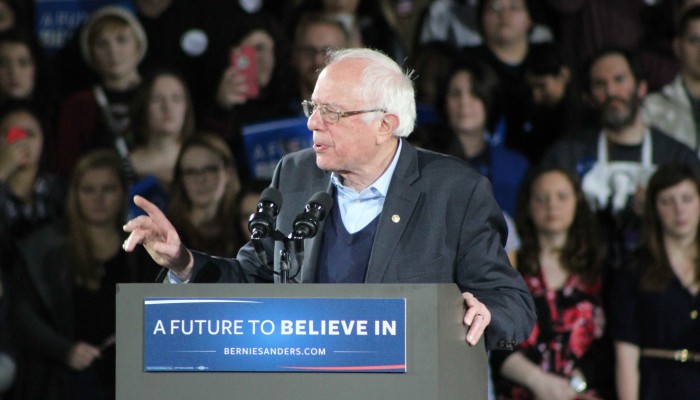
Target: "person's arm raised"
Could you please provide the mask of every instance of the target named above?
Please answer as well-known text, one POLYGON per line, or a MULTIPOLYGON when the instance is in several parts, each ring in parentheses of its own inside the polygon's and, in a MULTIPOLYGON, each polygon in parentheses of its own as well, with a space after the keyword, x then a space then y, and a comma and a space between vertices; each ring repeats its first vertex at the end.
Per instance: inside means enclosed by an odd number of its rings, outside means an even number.
POLYGON ((124 225, 123 230, 130 234, 123 244, 123 249, 128 252, 133 251, 137 244, 141 243, 156 263, 170 270, 180 279, 186 282, 192 277, 193 259, 191 252, 182 244, 174 227, 159 208, 144 198, 137 195, 134 199, 135 204, 147 213, 131 220, 124 225))

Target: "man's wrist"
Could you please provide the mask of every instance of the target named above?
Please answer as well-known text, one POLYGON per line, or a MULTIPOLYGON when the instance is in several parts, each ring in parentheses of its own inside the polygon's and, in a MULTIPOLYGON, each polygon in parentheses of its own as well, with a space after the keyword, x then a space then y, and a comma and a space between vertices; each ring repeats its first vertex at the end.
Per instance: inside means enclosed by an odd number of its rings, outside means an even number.
POLYGON ((192 254, 189 249, 185 248, 186 258, 187 256, 187 261, 186 266, 182 269, 178 271, 171 271, 177 278, 180 282, 178 283, 187 283, 191 278, 193 268, 194 264, 194 258, 192 254))

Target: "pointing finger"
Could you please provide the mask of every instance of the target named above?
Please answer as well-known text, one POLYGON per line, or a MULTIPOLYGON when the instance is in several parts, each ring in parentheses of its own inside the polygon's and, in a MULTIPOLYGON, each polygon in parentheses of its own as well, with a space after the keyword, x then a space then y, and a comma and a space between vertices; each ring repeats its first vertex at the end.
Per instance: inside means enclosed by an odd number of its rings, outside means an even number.
POLYGON ((157 225, 164 229, 174 229, 169 221, 165 216, 163 212, 154 204, 143 197, 138 195, 134 195, 134 203, 139 207, 144 210, 153 221, 157 225))

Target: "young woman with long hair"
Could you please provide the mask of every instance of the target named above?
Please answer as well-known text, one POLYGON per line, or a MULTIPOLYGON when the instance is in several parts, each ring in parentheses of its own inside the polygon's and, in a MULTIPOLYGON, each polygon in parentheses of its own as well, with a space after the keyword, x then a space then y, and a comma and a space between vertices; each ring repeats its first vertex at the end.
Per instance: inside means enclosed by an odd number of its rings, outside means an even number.
POLYGON ((505 355, 496 368, 501 377, 496 384, 497 391, 503 399, 571 399, 580 395, 587 399, 596 399, 602 388, 596 380, 598 371, 595 344, 603 335, 604 325, 602 279, 604 255, 593 216, 582 194, 577 178, 563 169, 555 168, 535 169, 525 181, 519 195, 516 221, 522 244, 517 256, 519 269, 535 301, 538 319, 530 337, 518 346, 515 352, 505 355))
POLYGON ((621 271, 615 283, 611 305, 612 315, 612 334, 615 342, 617 391, 620 400, 639 399, 695 399, 700 391, 700 264, 699 252, 700 248, 700 181, 697 175, 687 167, 670 164, 658 169, 648 183, 642 225, 642 245, 631 265, 621 271))

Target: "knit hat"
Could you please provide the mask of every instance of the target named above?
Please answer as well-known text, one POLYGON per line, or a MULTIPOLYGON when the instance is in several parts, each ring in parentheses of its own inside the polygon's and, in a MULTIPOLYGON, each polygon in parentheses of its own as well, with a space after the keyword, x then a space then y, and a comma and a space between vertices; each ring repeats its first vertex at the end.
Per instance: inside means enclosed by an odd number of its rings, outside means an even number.
POLYGON ((83 26, 80 36, 80 47, 83 58, 88 65, 92 65, 92 58, 88 41, 92 30, 97 22, 106 17, 115 17, 124 21, 133 32, 138 43, 139 51, 139 62, 142 60, 146 53, 148 45, 146 34, 141 24, 131 12, 123 7, 115 6, 105 6, 93 12, 89 17, 83 26))

